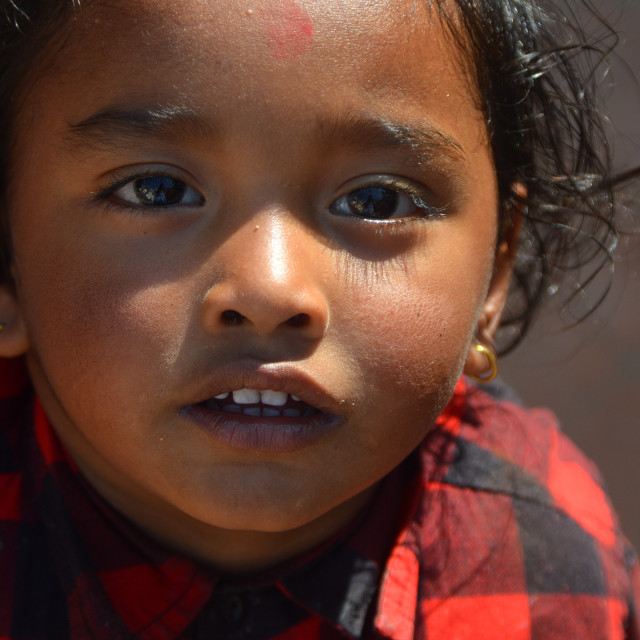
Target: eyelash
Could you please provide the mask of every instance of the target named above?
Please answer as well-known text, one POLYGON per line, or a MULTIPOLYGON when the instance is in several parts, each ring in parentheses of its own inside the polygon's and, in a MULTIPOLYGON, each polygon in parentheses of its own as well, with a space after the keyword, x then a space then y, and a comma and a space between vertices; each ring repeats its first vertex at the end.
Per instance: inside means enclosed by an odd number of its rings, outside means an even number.
POLYGON ((162 211, 197 207, 203 205, 205 201, 204 197, 198 191, 182 178, 167 171, 149 170, 117 179, 104 189, 93 195, 91 199, 93 203, 96 203, 108 208, 124 209, 134 212, 144 212, 145 215, 159 215, 162 211), (196 204, 153 205, 137 204, 120 199, 116 200, 114 196, 118 191, 145 178, 171 179, 183 185, 194 193, 200 196, 200 202, 196 204))
POLYGON ((412 221, 427 220, 443 216, 446 210, 446 206, 440 207, 425 202, 424 197, 425 188, 419 188, 409 182, 385 176, 370 177, 365 183, 357 185, 346 193, 333 201, 330 206, 330 210, 335 208, 336 203, 342 199, 347 198, 351 195, 367 189, 381 189, 388 190, 398 195, 409 199, 420 213, 416 215, 393 218, 380 218, 361 216, 355 213, 347 214, 341 214, 334 211, 335 215, 342 215, 346 217, 359 217, 363 220, 379 225, 389 225, 405 223, 412 221))
MULTIPOLYGON (((378 225, 396 225, 415 220, 429 220, 443 215, 447 207, 438 207, 423 201, 424 189, 417 188, 410 183, 385 176, 370 177, 367 182, 360 184, 332 201, 329 210, 334 215, 357 218, 364 221, 378 225), (397 196, 409 199, 419 212, 418 215, 410 215, 398 217, 374 217, 351 211, 346 213, 338 211, 341 205, 353 206, 357 192, 363 192, 368 189, 385 190, 397 196), (352 202, 348 204, 348 197, 352 195, 352 202)), ((161 211, 198 207, 205 203, 204 197, 186 181, 168 171, 149 170, 118 179, 92 197, 92 201, 106 207, 142 212, 146 215, 160 215, 161 211), (146 178, 167 179, 175 181, 200 198, 197 203, 159 205, 149 204, 137 204, 121 199, 115 199, 114 194, 128 186, 146 178)), ((392 206, 400 206, 396 199, 392 206)))

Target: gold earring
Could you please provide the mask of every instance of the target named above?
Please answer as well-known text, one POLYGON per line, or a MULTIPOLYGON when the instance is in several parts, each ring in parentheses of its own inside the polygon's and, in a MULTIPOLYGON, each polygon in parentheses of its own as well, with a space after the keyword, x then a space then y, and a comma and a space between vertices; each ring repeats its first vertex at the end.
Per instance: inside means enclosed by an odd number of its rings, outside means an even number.
POLYGON ((489 363, 489 370, 487 374, 480 376, 471 375, 472 380, 479 383, 487 383, 493 381, 498 374, 498 365, 496 355, 486 346, 480 343, 476 343, 472 346, 476 351, 484 355, 487 359, 489 363))

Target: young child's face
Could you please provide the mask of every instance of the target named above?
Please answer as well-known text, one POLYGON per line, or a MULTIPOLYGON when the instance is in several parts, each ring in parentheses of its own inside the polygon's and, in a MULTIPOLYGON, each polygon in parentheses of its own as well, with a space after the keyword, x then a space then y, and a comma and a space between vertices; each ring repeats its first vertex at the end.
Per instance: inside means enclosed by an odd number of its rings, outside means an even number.
POLYGON ((212 530, 267 532, 308 531, 310 540, 325 538, 360 507, 374 485, 419 443, 444 407, 463 368, 476 327, 492 327, 506 288, 506 258, 492 281, 498 218, 496 180, 479 100, 460 56, 423 3, 314 0, 271 2, 252 0, 100 0, 86 3, 68 28, 61 53, 39 71, 18 117, 10 203, 17 299, 5 293, 0 311, 18 314, 4 341, 22 331, 33 381, 52 423, 89 479, 111 502, 152 533, 201 557, 217 559, 190 540, 212 530), (260 411, 283 398, 303 415, 254 416, 234 413, 232 399, 214 397, 245 388, 295 395, 263 394, 260 411))

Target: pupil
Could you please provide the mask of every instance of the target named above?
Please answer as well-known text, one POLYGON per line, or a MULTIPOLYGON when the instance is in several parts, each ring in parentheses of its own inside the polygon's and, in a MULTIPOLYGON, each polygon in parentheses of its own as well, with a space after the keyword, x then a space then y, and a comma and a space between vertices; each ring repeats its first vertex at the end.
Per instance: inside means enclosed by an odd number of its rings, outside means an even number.
POLYGON ((155 206, 162 205, 174 205, 180 203, 185 193, 186 185, 182 182, 168 176, 151 176, 136 180, 134 187, 137 196, 142 204, 155 206))
POLYGON ((349 206, 353 213, 366 218, 383 219, 391 217, 394 213, 397 206, 398 194, 393 190, 381 187, 365 187, 356 190, 348 195, 348 200, 349 206))

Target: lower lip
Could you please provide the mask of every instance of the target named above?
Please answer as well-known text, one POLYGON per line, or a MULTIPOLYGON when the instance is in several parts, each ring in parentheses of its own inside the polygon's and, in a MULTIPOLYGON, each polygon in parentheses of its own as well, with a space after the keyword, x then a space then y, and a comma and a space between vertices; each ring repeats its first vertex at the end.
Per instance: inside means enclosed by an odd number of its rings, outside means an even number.
POLYGON ((340 421, 338 417, 321 412, 307 417, 255 417, 209 409, 201 405, 191 405, 181 409, 180 414, 199 427, 219 442, 233 449, 285 453, 296 451, 311 445, 337 426, 340 421))

